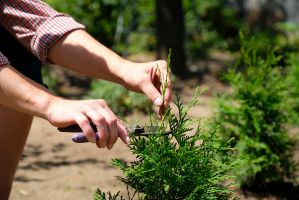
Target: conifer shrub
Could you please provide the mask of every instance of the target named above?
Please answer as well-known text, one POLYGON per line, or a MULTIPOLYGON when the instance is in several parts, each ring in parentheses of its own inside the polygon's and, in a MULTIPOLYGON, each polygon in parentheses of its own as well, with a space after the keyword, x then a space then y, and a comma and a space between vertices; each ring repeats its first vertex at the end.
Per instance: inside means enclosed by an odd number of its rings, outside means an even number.
POLYGON ((288 135, 288 131, 286 126, 290 117, 290 109, 288 101, 288 87, 281 69, 278 65, 280 57, 275 55, 275 49, 265 43, 260 44, 260 41, 253 38, 245 38, 241 33, 240 61, 225 75, 225 79, 231 84, 232 89, 232 93, 228 94, 222 94, 217 101, 217 121, 221 122, 220 128, 224 142, 228 138, 235 138, 232 146, 236 148, 235 157, 239 162, 238 166, 233 172, 242 187, 261 186, 265 186, 267 183, 287 180, 291 181, 294 180, 296 173, 296 164, 292 159, 296 141, 288 135))
POLYGON ((123 196, 120 195, 120 192, 116 193, 118 194, 113 194, 110 192, 106 192, 108 193, 103 192, 98 189, 97 189, 94 195, 94 200, 125 200, 123 196))
MULTIPOLYGON (((161 120, 156 120, 152 117, 149 124, 158 128, 151 130, 153 134, 148 137, 144 137, 132 136, 129 147, 131 151, 136 157, 134 161, 129 163, 119 159, 115 159, 111 162, 123 172, 124 176, 118 178, 125 184, 135 192, 125 199, 141 199, 149 200, 162 199, 173 199, 208 200, 219 199, 226 200, 235 198, 230 188, 232 181, 227 181, 231 178, 226 173, 234 166, 229 154, 225 154, 222 152, 230 152, 229 145, 218 141, 218 131, 217 126, 207 126, 208 122, 201 120, 193 120, 187 117, 188 112, 197 102, 197 97, 188 105, 183 104, 178 98, 176 105, 179 114, 176 115, 169 109, 161 120), (165 134, 170 130, 171 134, 165 134)), ((116 199, 124 199, 125 197, 118 194, 114 195, 98 190, 95 195, 95 200, 116 199)))

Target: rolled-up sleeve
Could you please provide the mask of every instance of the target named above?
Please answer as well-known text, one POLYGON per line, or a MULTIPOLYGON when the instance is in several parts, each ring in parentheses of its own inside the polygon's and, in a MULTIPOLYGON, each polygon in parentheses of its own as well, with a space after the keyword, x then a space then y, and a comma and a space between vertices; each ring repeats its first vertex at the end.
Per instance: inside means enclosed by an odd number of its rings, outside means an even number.
POLYGON ((9 63, 8 58, 7 60, 7 56, 6 58, 0 51, 0 67, 5 66, 3 65, 8 65, 9 63))
POLYGON ((48 49, 67 33, 77 29, 84 29, 85 27, 81 24, 77 22, 71 17, 65 14, 57 12, 45 3, 39 0, 3 0, 0 4, 0 21, 1 25, 9 31, 12 35, 16 37, 19 42, 23 44, 26 48, 39 58, 43 63, 47 62, 47 55, 48 49))

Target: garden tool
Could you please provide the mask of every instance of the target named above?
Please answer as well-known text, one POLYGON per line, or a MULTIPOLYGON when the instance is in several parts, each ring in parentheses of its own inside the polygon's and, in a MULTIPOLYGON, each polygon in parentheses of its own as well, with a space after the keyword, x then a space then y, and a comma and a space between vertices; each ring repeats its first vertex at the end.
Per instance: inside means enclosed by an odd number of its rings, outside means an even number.
MULTIPOLYGON (((157 130, 158 130, 158 126, 143 126, 135 125, 137 126, 132 126, 126 127, 127 131, 128 131, 130 136, 147 136, 156 134, 157 130)), ((72 138, 73 142, 78 143, 84 143, 89 142, 85 136, 78 124, 74 124, 67 127, 57 129, 61 132, 67 132, 76 133, 72 138)), ((92 123, 90 123, 92 128, 95 133, 97 133, 97 129, 95 125, 92 123)), ((167 135, 171 133, 171 131, 167 131, 162 135, 167 135)), ((98 141, 99 137, 98 134, 96 134, 96 138, 98 141)))

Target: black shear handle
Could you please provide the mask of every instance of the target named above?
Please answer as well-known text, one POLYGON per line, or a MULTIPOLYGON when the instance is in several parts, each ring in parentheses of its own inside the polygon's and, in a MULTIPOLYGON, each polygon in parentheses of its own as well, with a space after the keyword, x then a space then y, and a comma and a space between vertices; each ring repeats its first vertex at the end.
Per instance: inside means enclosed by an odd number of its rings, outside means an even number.
MULTIPOLYGON (((74 124, 67 127, 59 128, 57 129, 61 132, 83 132, 81 128, 80 128, 78 124, 74 124)), ((90 123, 91 126, 94 132, 97 132, 97 130, 96 126, 92 123, 90 123)))
MULTIPOLYGON (((57 129, 61 132, 72 132, 74 133, 79 132, 83 132, 81 128, 80 128, 78 124, 74 124, 66 127, 60 128, 57 129)), ((145 132, 145 128, 137 125, 138 126, 132 126, 126 127, 127 131, 131 133, 136 134, 136 135, 141 134, 145 132)), ((97 130, 96 126, 92 123, 90 123, 91 126, 94 132, 97 132, 97 130)))

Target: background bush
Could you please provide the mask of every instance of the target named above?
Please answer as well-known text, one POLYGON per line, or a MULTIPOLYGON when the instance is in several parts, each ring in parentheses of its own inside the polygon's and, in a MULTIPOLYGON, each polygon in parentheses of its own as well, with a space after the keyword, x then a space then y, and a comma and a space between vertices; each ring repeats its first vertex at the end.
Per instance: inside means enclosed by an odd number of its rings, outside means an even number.
POLYGON ((238 30, 242 27, 244 27, 243 20, 240 16, 239 11, 228 3, 228 1, 222 0, 211 0, 207 1, 197 0, 185 0, 184 3, 186 30, 187 39, 186 43, 187 51, 191 57, 196 57, 206 55, 206 51, 210 49, 236 49, 238 46, 238 41, 235 39, 238 34, 238 30))
POLYGON ((131 113, 135 110, 141 111, 144 112, 148 109, 150 109, 150 105, 146 96, 145 95, 129 91, 125 88, 117 84, 106 81, 100 80, 99 80, 91 82, 91 87, 85 98, 90 99, 102 99, 106 100, 111 109, 117 114, 123 116, 127 114, 131 113))
POLYGON ((154 2, 147 0, 145 1, 129 0, 64 0, 47 0, 47 2, 60 12, 67 13, 86 26, 88 32, 104 44, 113 48, 120 53, 126 54, 127 52, 136 53, 141 50, 154 49, 153 45, 155 41, 153 25, 154 25, 154 2))

